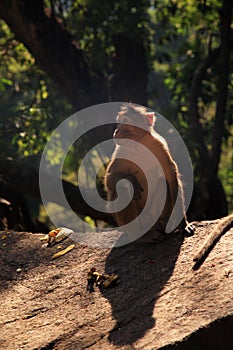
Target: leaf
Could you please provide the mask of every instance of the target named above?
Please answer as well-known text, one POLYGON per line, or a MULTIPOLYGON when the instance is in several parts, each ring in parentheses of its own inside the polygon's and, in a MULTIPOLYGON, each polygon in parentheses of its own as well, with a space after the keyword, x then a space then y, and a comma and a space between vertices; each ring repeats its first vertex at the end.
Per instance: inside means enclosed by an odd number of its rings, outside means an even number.
POLYGON ((13 82, 11 80, 4 78, 2 78, 0 79, 1 83, 11 86, 13 85, 13 82))

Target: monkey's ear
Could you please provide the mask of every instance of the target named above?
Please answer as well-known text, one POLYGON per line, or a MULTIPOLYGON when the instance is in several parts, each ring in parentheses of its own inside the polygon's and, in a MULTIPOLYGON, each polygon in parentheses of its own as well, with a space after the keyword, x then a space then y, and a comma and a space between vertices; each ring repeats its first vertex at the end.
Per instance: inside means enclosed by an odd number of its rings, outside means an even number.
POLYGON ((152 127, 154 124, 156 119, 155 114, 155 112, 146 112, 146 115, 145 116, 149 126, 152 127))

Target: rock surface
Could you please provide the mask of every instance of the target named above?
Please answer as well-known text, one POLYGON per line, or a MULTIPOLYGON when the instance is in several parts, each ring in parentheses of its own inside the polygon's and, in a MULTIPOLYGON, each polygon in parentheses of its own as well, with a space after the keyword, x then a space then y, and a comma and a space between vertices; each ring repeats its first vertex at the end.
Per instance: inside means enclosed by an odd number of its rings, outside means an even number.
POLYGON ((162 243, 156 245, 134 243, 116 249, 96 249, 76 243, 74 250, 53 261, 52 255, 73 242, 67 239, 59 246, 48 248, 38 239, 43 235, 26 233, 0 232, 0 269, 1 277, 0 284, 1 302, 0 325, 0 349, 8 350, 25 349, 69 349, 73 350, 90 349, 141 349, 145 350, 160 349, 196 350, 233 349, 233 229, 227 232, 216 245, 200 269, 196 271, 192 270, 192 259, 205 237, 212 229, 217 222, 209 223, 196 223, 196 232, 194 236, 184 239, 177 233, 162 243), (86 291, 87 271, 94 265, 98 271, 110 273, 115 272, 120 275, 121 283, 115 287, 103 290, 96 288, 92 294, 86 291))

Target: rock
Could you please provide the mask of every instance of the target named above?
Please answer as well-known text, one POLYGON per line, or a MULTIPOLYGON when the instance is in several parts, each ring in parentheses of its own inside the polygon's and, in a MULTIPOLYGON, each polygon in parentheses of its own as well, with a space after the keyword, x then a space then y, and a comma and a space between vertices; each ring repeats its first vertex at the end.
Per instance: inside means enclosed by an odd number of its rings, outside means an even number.
MULTIPOLYGON (((233 339, 233 243, 233 230, 228 231, 217 244, 198 271, 192 271, 193 256, 216 222, 201 223, 196 229, 195 235, 184 239, 178 234, 171 235, 166 241, 156 245, 135 243, 115 249, 96 249, 76 243, 75 249, 55 260, 51 258, 58 250, 57 245, 50 248, 42 247, 39 234, 8 232, 0 232, 0 245, 1 249, 0 264, 1 281, 0 279, 1 307, 0 321, 1 329, 0 348, 9 350, 24 349, 99 349, 141 349, 145 350, 160 349, 192 350, 201 349, 221 350, 232 349, 233 339), (122 281, 116 287, 100 290, 95 287, 94 293, 87 293, 86 288, 87 271, 94 265, 99 272, 117 273, 122 281), (19 274, 16 269, 22 269, 19 274)), ((63 249, 73 242, 68 239, 59 245, 59 249, 63 249)))

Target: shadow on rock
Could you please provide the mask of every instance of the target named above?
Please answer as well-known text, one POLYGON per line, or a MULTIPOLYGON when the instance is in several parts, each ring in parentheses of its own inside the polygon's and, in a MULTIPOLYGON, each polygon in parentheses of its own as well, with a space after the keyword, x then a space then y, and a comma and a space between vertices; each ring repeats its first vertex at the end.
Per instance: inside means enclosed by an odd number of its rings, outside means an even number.
POLYGON ((148 330, 156 326, 156 313, 154 319, 154 307, 161 291, 171 276, 179 253, 182 242, 181 234, 174 234, 162 243, 156 245, 145 243, 140 243, 135 242, 126 246, 112 249, 106 260, 105 268, 105 272, 110 274, 114 272, 120 276, 121 283, 114 288, 102 290, 103 295, 109 300, 112 308, 112 317, 116 320, 116 324, 109 334, 109 341, 114 344, 119 346, 131 344, 143 337, 148 330))

